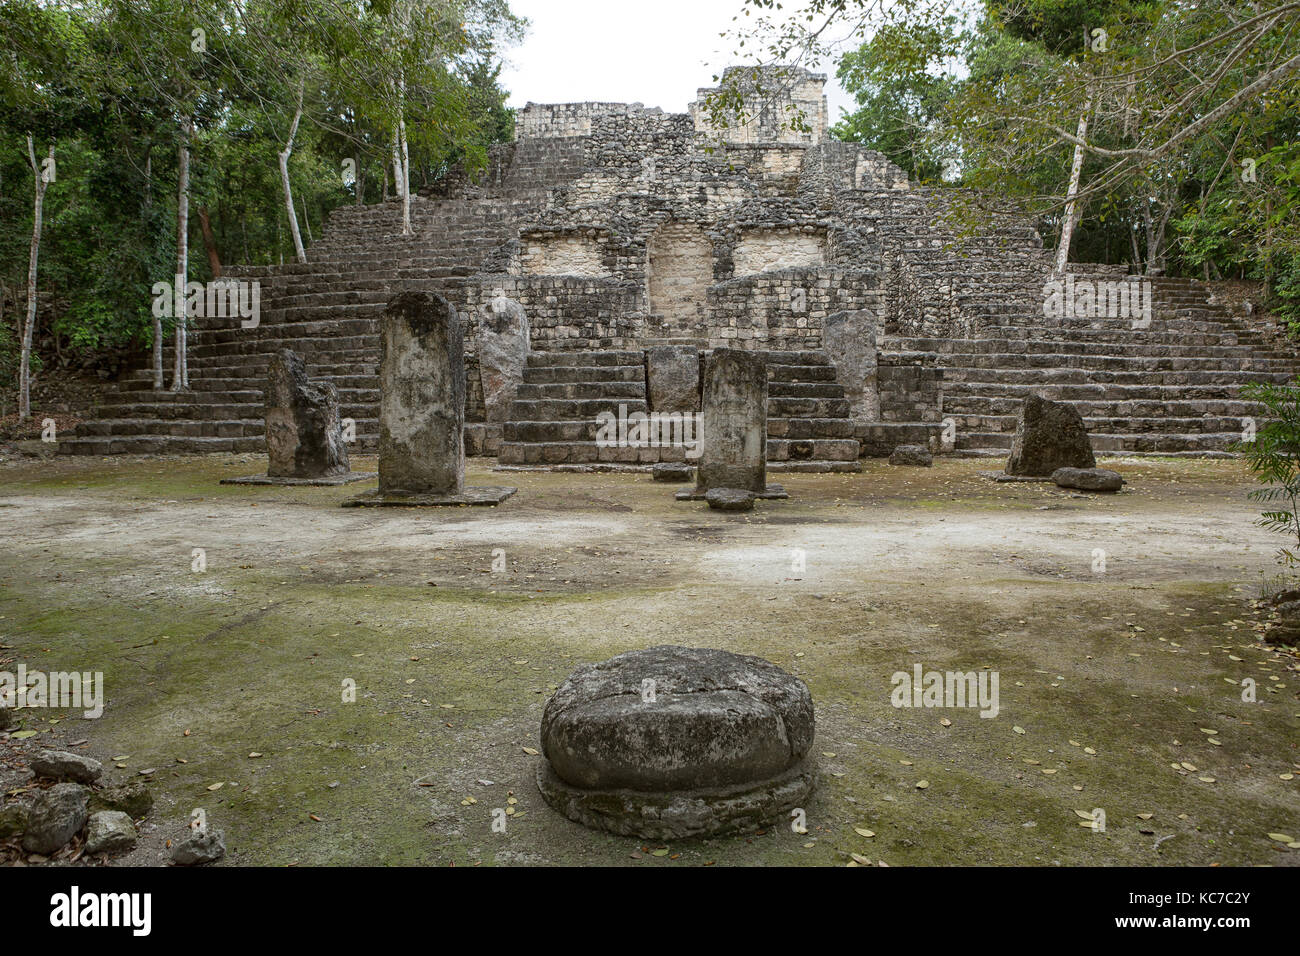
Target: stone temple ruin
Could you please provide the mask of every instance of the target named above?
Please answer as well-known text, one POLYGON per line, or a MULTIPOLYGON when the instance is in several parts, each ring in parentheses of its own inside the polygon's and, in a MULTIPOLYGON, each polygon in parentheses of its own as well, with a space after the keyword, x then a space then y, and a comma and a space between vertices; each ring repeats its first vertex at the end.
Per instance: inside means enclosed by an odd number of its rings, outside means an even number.
POLYGON ((633 427, 622 442, 600 441, 600 415, 629 420, 697 411, 701 363, 715 347, 762 351, 767 369, 766 452, 768 471, 855 471, 862 456, 885 456, 901 444, 966 454, 1008 454, 1023 400, 1032 393, 1076 407, 1098 453, 1222 453, 1258 408, 1237 396, 1244 380, 1287 380, 1300 367, 1187 279, 1128 279, 1113 267, 1077 265, 1052 286, 1051 262, 1032 223, 1004 218, 972 236, 950 216, 959 191, 918 187, 879 153, 828 138, 823 76, 795 70, 784 80, 762 74, 751 121, 715 127, 703 105, 707 89, 685 114, 615 103, 530 104, 518 114, 516 142, 493 148, 488 170, 474 179, 460 172, 412 201, 413 235, 402 236, 397 202, 337 207, 304 264, 232 269, 231 278, 261 283, 259 323, 201 318, 190 340, 191 393, 153 392, 144 365, 123 379, 98 414, 60 442, 61 453, 260 451, 265 447, 264 388, 269 365, 280 349, 292 349, 338 391, 340 414, 356 431, 354 453, 379 447, 380 314, 398 292, 438 292, 461 316, 466 371, 465 453, 498 457, 499 468, 641 468, 685 458, 683 446, 633 427))

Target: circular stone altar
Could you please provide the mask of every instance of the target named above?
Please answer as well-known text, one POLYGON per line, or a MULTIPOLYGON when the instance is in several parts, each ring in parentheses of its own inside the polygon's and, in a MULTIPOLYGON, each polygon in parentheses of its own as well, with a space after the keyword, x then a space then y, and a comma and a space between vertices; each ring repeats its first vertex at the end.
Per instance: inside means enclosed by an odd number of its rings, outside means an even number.
POLYGON ((566 679, 546 705, 540 730, 544 759, 537 772, 538 787, 549 805, 573 821, 614 833, 658 839, 713 835, 761 827, 803 806, 814 785, 814 766, 809 754, 815 734, 814 706, 805 683, 764 659, 722 651, 666 645, 622 654, 603 662, 579 668, 566 679))

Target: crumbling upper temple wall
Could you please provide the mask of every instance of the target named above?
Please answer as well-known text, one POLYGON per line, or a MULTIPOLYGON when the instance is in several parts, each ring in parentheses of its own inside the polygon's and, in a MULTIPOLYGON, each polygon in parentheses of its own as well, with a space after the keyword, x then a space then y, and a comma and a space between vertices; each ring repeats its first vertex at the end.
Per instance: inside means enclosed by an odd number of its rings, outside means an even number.
POLYGON ((949 215, 950 196, 909 182, 906 173, 879 152, 829 138, 823 75, 796 69, 735 68, 725 71, 721 86, 749 91, 749 105, 732 126, 707 106, 713 88, 702 88, 686 114, 636 104, 596 102, 527 105, 518 115, 516 142, 492 148, 491 165, 480 177, 454 181, 455 195, 502 211, 503 239, 466 270, 448 293, 468 315, 497 296, 506 295, 526 308, 535 349, 636 348, 664 339, 690 341, 701 346, 821 349, 823 320, 838 311, 875 310, 880 333, 970 338, 1015 285, 1035 279, 1048 263, 1032 224, 1005 222, 973 234, 949 215))
POLYGON ((814 145, 824 141, 828 124, 828 105, 823 90, 827 76, 795 68, 733 66, 724 70, 719 87, 698 89, 697 100, 688 107, 697 131, 727 142, 744 144, 773 142, 814 145), (713 109, 713 98, 733 89, 744 97, 745 107, 742 111, 713 109))

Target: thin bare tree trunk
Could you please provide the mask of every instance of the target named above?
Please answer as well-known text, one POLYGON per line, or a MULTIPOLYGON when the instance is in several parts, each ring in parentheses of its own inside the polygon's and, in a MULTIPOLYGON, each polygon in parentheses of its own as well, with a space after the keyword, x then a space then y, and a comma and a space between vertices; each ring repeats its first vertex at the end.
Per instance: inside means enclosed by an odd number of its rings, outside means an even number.
POLYGON ((305 198, 304 199, 304 208, 301 214, 302 222, 307 234, 307 241, 314 242, 314 238, 310 226, 310 217, 305 198))
POLYGON ((1143 218, 1146 241, 1146 256, 1143 274, 1151 274, 1154 262, 1154 226, 1151 214, 1149 202, 1144 201, 1143 208, 1143 218))
POLYGON ((296 212, 292 196, 288 168, 288 161, 292 152, 293 144, 302 114, 304 90, 304 82, 300 81, 296 111, 284 149, 278 154, 279 166, 284 197, 297 262, 306 263, 306 256, 302 241, 296 212))
MULTIPOLYGON (((163 340, 162 318, 155 312, 153 319, 152 363, 153 373, 153 389, 158 390, 164 389, 163 340)), ((152 196, 152 160, 151 152, 146 156, 145 173, 145 201, 146 221, 151 222, 152 196)), ((173 294, 173 304, 176 299, 173 294)))
POLYGON ((211 226, 207 206, 199 206, 196 210, 199 217, 201 232, 211 272, 213 278, 221 278, 223 274, 223 268, 211 226))
POLYGON ((354 160, 356 167, 355 180, 354 184, 355 192, 355 204, 359 206, 363 204, 363 196, 364 182, 362 170, 362 158, 359 151, 354 156, 354 160))
MULTIPOLYGON (((1084 155, 1084 148, 1076 143, 1074 151, 1061 234, 1055 264, 1055 272, 1062 273, 1066 270, 1068 264, 1073 234, 1079 215, 1079 205, 1077 201, 1084 155)), ((1091 97, 1085 102, 1078 126, 1077 137, 1080 142, 1085 141, 1091 108, 1091 97)))
POLYGON ((405 188, 403 180, 400 152, 399 136, 395 128, 391 145, 391 160, 394 182, 394 195, 400 200, 404 200, 405 188))
POLYGON ((186 298, 188 250, 188 206, 190 139, 193 123, 188 116, 181 120, 180 138, 178 154, 177 258, 174 294, 175 350, 172 391, 180 391, 188 388, 187 355, 187 329, 186 298))
POLYGON ((398 134, 400 144, 403 206, 403 235, 411 235, 413 231, 411 225, 410 192, 409 155, 404 117, 405 80, 403 75, 399 77, 398 134))
MULTIPOLYGON (((34 177, 34 215, 33 232, 30 247, 27 286, 27 311, 21 342, 19 378, 19 421, 25 421, 31 417, 30 391, 30 363, 36 315, 37 297, 36 281, 40 241, 42 232, 44 195, 48 187, 48 172, 37 165, 32 136, 27 135, 28 156, 34 177)), ((54 147, 52 143, 49 149, 49 169, 53 169, 54 147)))
POLYGON ((1166 202, 1158 224, 1155 230, 1152 248, 1149 252, 1149 258, 1152 264, 1148 269, 1148 274, 1164 275, 1166 263, 1166 241, 1167 225, 1173 209, 1173 198, 1166 202))

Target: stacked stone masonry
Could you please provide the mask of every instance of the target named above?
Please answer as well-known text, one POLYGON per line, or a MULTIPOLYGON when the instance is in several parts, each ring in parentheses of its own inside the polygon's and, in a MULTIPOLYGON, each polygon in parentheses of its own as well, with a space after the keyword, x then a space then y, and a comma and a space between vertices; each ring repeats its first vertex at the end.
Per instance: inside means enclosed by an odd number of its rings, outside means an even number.
MULTIPOLYGON (((594 433, 598 411, 664 411, 648 407, 645 350, 664 345, 753 349, 768 353, 768 459, 810 469, 852 467, 859 455, 886 455, 899 443, 967 453, 1007 452, 1021 403, 1029 393, 1071 403, 1081 414, 1099 453, 1223 453, 1260 408, 1239 395, 1246 381, 1285 381, 1300 371, 1300 361, 1211 300, 1207 286, 1191 280, 1150 278, 1150 319, 1044 312, 1051 261, 1032 222, 1001 216, 972 233, 958 218, 964 195, 917 187, 881 154, 827 138, 821 76, 796 71, 754 79, 767 99, 744 128, 718 128, 702 94, 686 115, 634 104, 529 104, 518 116, 516 142, 495 147, 484 171, 458 171, 412 200, 413 235, 402 235, 398 202, 338 207, 304 263, 232 269, 231 277, 261 283, 261 312, 255 329, 235 319, 196 319, 190 337, 191 392, 154 392, 143 354, 96 414, 59 443, 61 453, 264 451, 264 388, 270 360, 289 347, 338 392, 341 416, 354 422, 359 452, 376 448, 380 315, 399 290, 445 295, 461 317, 466 354, 466 450, 514 466, 645 465, 681 454, 681 449, 597 448, 594 433), (518 392, 503 421, 488 422, 478 358, 481 313, 502 296, 522 306, 531 343, 518 392), (865 312, 876 316, 875 405, 875 421, 853 414, 822 335, 829 315, 865 312), (802 129, 783 126, 792 109, 803 116, 802 129)), ((1079 265, 1073 269, 1080 281, 1122 281, 1114 268, 1079 265)))

